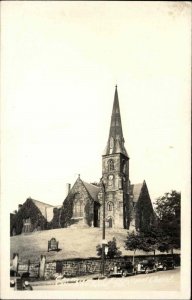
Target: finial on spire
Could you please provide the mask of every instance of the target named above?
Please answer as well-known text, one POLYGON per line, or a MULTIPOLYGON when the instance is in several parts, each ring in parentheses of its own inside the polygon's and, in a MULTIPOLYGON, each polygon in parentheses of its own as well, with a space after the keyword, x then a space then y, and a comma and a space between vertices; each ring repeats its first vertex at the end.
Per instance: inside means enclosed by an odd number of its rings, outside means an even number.
POLYGON ((117 83, 115 86, 116 90, 117 88, 117 83))

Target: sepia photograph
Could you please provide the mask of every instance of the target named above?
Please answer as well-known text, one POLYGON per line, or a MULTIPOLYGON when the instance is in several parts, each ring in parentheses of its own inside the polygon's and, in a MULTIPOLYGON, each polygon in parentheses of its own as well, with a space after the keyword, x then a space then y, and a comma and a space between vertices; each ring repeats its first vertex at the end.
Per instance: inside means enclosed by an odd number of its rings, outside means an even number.
POLYGON ((0 299, 190 299, 191 247, 191 86, 191 1, 1 1, 1 203, 1 255, 0 266, 1 270, 0 299))

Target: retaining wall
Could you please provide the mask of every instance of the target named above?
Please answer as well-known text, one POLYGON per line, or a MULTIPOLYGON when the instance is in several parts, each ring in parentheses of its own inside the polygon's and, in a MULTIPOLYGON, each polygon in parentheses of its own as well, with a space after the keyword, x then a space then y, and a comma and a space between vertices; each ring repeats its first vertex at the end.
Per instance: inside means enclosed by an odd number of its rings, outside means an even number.
MULTIPOLYGON (((58 261, 45 261, 43 270, 44 270, 43 278, 47 280, 54 278, 54 274, 57 273, 63 274, 70 277, 74 277, 79 276, 91 274, 96 274, 100 273, 101 269, 101 258, 90 258, 88 259, 74 259, 58 261)), ((30 277, 39 277, 41 265, 41 259, 39 264, 34 264, 29 261, 28 264, 23 264, 20 260, 18 266, 18 273, 21 275, 26 272, 30 272, 30 277)), ((127 256, 113 259, 105 259, 105 271, 107 272, 113 267, 115 263, 120 262, 128 261, 132 261, 132 256, 127 256)), ((135 256, 135 262, 139 261, 146 258, 154 258, 154 256, 135 256)), ((180 265, 180 254, 175 254, 173 255, 176 265, 180 265)), ((172 257, 172 255, 167 255, 164 254, 160 255, 156 255, 155 258, 158 259, 165 256, 172 257)))

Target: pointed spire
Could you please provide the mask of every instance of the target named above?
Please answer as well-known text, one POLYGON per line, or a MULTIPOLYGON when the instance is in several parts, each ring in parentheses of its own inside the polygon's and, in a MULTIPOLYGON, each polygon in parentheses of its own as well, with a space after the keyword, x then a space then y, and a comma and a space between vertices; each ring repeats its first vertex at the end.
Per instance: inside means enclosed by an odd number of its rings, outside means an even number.
POLYGON ((103 155, 107 155, 115 153, 122 153, 127 156, 128 156, 127 152, 124 146, 124 140, 122 128, 120 111, 118 95, 117 86, 116 84, 115 89, 114 101, 113 106, 111 120, 109 135, 107 146, 105 150, 103 155))

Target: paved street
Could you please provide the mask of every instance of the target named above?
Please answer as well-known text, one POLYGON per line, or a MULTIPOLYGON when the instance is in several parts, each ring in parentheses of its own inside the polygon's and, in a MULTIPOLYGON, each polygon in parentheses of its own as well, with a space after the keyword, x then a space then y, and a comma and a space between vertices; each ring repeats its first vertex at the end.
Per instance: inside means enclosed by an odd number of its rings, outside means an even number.
POLYGON ((113 278, 107 278, 100 280, 91 280, 68 283, 64 283, 60 282, 59 284, 33 286, 34 290, 55 290, 53 291, 60 290, 93 290, 116 290, 120 289, 126 291, 126 290, 133 291, 179 291, 180 287, 180 268, 175 268, 177 269, 165 271, 161 271, 154 273, 144 274, 140 274, 135 276, 131 276, 124 278, 119 277, 113 278))

